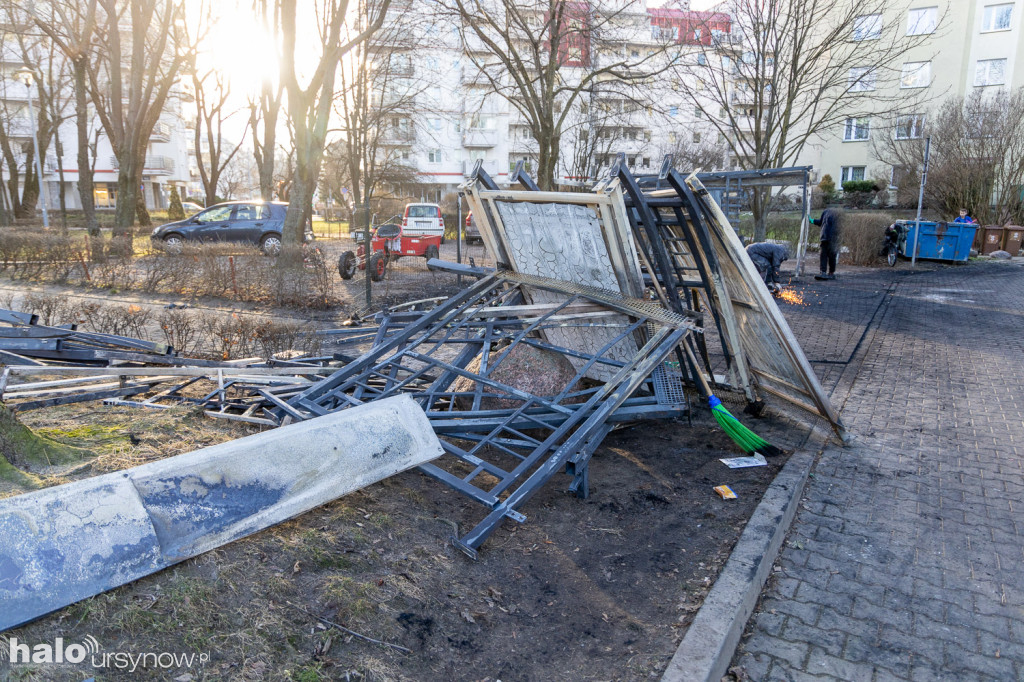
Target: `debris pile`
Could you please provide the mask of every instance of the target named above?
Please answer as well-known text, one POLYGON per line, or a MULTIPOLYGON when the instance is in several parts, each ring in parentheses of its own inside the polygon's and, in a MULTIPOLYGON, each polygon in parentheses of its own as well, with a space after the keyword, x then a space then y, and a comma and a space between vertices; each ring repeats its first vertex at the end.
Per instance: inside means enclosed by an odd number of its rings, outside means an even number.
POLYGON ((0 581, 0 601, 16 605, 0 623, 0 630, 282 520, 282 513, 265 513, 282 500, 304 499, 284 508, 295 514, 329 498, 305 498, 303 490, 323 467, 307 458, 303 466, 277 466, 315 443, 309 425, 342 419, 365 437, 355 440, 337 435, 315 445, 332 462, 361 463, 355 453, 371 450, 376 429, 388 426, 375 408, 401 401, 404 423, 417 423, 422 432, 391 440, 379 455, 403 460, 482 506, 482 518, 453 542, 471 557, 506 518, 523 523, 528 500, 560 473, 567 473, 569 490, 587 497, 589 460, 610 430, 622 422, 686 416, 693 393, 714 404, 713 392, 738 392, 753 406, 771 398, 828 421, 841 438, 844 428, 785 322, 723 214, 695 176, 683 177, 666 161, 658 176, 633 177, 621 157, 605 180, 587 193, 541 192, 519 166, 513 177, 526 191, 500 190, 479 165, 462 189, 497 268, 492 270, 430 260, 429 266, 475 279, 469 287, 428 309, 384 311, 373 326, 324 331, 333 351, 330 356, 233 363, 193 362, 158 344, 39 326, 17 312, 0 316, 16 330, 36 330, 55 345, 52 350, 9 347, 0 392, 15 409, 101 398, 112 404, 159 408, 183 402, 202 405, 209 415, 282 428, 248 438, 246 446, 266 453, 240 477, 237 460, 198 452, 159 462, 159 476, 133 469, 115 474, 140 499, 131 514, 156 529, 141 548, 112 553, 102 531, 110 519, 69 526, 60 542, 96 546, 92 577, 41 602, 31 600, 64 576, 63 566, 24 564, 32 557, 49 557, 55 528, 40 522, 32 532, 18 519, 47 517, 61 504, 94 505, 108 493, 82 481, 0 501, 0 532, 25 535, 18 556, 0 556, 0 566, 21 566, 18 581, 0 581), (558 367, 558 381, 523 380, 523 363, 528 359, 558 367), (61 371, 78 377, 8 385, 11 377, 61 371), (279 454, 264 445, 302 426, 279 454), (709 348, 702 331, 713 324, 720 348, 709 348), (40 366, 54 360, 70 360, 95 366, 40 366), (191 520, 166 524, 168 508, 191 520), (423 449, 421 435, 437 445, 423 449))

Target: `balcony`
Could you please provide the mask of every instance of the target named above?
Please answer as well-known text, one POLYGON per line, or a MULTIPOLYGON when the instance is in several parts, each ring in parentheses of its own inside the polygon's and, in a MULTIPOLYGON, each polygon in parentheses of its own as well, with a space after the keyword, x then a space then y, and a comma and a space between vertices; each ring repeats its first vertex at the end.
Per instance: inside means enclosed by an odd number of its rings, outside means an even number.
POLYGON ((150 142, 161 142, 165 143, 170 141, 172 132, 171 126, 167 123, 159 120, 155 125, 150 136, 150 142))
POLYGON ((157 155, 147 155, 145 159, 144 173, 152 175, 168 175, 174 172, 175 167, 175 163, 173 158, 167 156, 157 155))
POLYGON ((462 142, 463 147, 470 148, 491 148, 497 145, 498 139, 497 130, 493 129, 479 128, 469 128, 464 131, 462 142))
POLYGON ((379 143, 388 146, 407 146, 413 144, 416 139, 416 134, 414 130, 404 130, 392 128, 384 129, 380 134, 379 143))

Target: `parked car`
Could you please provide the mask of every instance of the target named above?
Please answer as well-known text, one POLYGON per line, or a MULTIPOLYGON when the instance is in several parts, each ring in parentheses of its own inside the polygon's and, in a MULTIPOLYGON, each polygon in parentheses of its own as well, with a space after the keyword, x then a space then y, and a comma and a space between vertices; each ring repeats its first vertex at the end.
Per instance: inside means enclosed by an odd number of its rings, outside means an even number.
POLYGON ((443 243, 445 227, 440 206, 436 204, 422 203, 411 203, 406 205, 402 219, 402 232, 408 236, 441 236, 443 243))
MULTIPOLYGON (((151 240, 154 246, 172 252, 180 252, 185 242, 236 242, 257 245, 266 255, 275 255, 280 251, 283 225, 288 204, 283 202, 233 201, 218 204, 205 209, 191 217, 159 226, 152 231, 151 240)), ((306 224, 305 241, 313 241, 311 225, 306 224)))
POLYGON ((472 211, 470 211, 465 219, 464 238, 467 244, 474 243, 482 244, 483 242, 479 229, 473 217, 472 211))
POLYGON ((195 214, 203 210, 202 206, 194 202, 186 201, 182 201, 182 207, 186 216, 190 216, 195 214))

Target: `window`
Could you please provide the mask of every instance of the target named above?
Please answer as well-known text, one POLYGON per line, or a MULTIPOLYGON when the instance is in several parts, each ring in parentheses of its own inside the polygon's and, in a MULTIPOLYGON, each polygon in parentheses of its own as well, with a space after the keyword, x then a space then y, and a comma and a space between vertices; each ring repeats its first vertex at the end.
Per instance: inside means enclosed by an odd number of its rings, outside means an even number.
POLYGON ((692 135, 692 141, 696 144, 701 142, 701 133, 695 131, 692 135))
POLYGON ((845 166, 841 168, 841 183, 852 181, 863 181, 865 178, 865 174, 866 166, 845 166))
POLYGON ((934 33, 936 29, 937 21, 937 7, 928 7, 930 8, 911 9, 908 14, 907 35, 924 35, 934 33))
POLYGON ((1007 59, 978 60, 976 67, 974 86, 981 86, 1002 85, 1005 81, 1005 74, 1007 59))
POLYGON ((703 117, 703 112, 701 108, 699 107, 695 107, 694 112, 694 114, 695 118, 700 119, 703 117))
POLYGON ((412 160, 411 159, 411 152, 408 150, 402 150, 402 151, 400 155, 401 160, 406 161, 412 160))
POLYGON ((252 221, 269 218, 269 208, 261 204, 236 204, 235 211, 232 220, 237 221, 252 221))
POLYGON ((850 69, 849 76, 850 91, 855 92, 871 91, 875 90, 876 74, 873 68, 869 67, 855 67, 850 69))
POLYGON ((912 115, 897 116, 895 128, 895 139, 917 139, 922 137, 925 118, 923 114, 912 114, 912 115))
POLYGON ((870 120, 869 117, 857 117, 855 118, 847 118, 845 122, 844 135, 844 141, 861 141, 869 139, 870 120))
POLYGON ((435 149, 428 152, 428 162, 433 163, 440 163, 442 160, 442 153, 440 149, 435 149))
POLYGON ((233 208, 230 204, 226 206, 214 207, 194 216, 194 220, 202 223, 213 222, 225 222, 229 220, 233 208))
POLYGON ((651 161, 650 157, 643 157, 642 162, 642 166, 645 168, 649 168, 650 166, 651 161))
POLYGON ((650 130, 645 130, 643 136, 644 141, 646 142, 650 142, 652 137, 652 134, 650 130))
POLYGON ((915 168, 906 166, 893 166, 891 170, 890 179, 890 188, 897 188, 905 185, 909 186, 918 183, 917 171, 915 168))
POLYGON ((670 132, 668 136, 669 142, 674 144, 677 140, 677 137, 675 132, 670 132))
POLYGON ((430 130, 439 131, 442 129, 442 124, 441 119, 437 118, 429 118, 428 121, 428 126, 430 130))
POLYGON ((677 116, 678 114, 678 106, 671 106, 669 109, 669 115, 673 117, 677 116))
POLYGON ((707 59, 706 55, 702 52, 697 55, 697 61, 698 65, 707 65, 707 59))
POLYGON ((875 40, 881 38, 882 26, 882 15, 879 14, 857 16, 854 21, 853 34, 852 40, 856 41, 875 40))
POLYGON ((901 75, 901 88, 920 88, 930 86, 930 61, 928 62, 908 62, 903 65, 901 75))
POLYGON ((986 6, 983 11, 982 24, 982 32, 1010 30, 1014 3, 1005 3, 986 6))

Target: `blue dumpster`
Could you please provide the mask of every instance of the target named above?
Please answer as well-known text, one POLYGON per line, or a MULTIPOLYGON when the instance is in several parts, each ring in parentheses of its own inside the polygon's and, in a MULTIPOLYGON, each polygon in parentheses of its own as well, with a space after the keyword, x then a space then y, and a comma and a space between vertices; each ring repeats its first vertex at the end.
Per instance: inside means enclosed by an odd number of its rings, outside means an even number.
MULTIPOLYGON (((917 258, 962 262, 967 262, 978 225, 964 223, 920 221, 921 234, 917 241, 917 258)), ((914 244, 916 227, 915 221, 898 221, 906 227, 906 255, 909 257, 914 244)))

